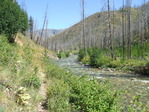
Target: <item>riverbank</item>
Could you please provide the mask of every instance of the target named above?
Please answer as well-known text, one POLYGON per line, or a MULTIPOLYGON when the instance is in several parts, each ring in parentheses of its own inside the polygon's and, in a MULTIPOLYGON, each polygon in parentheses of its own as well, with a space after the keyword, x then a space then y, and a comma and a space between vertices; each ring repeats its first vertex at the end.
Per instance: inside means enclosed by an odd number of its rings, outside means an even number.
POLYGON ((146 55, 142 58, 141 56, 137 56, 133 54, 133 56, 132 58, 128 58, 121 56, 121 53, 119 52, 116 53, 114 57, 115 58, 112 58, 107 50, 102 50, 98 48, 94 47, 92 48, 88 48, 87 51, 83 51, 85 50, 81 49, 78 54, 78 59, 79 63, 86 65, 89 65, 90 67, 97 68, 103 70, 112 72, 119 71, 127 72, 132 73, 137 73, 142 75, 149 76, 149 61, 148 52, 146 52, 146 55))

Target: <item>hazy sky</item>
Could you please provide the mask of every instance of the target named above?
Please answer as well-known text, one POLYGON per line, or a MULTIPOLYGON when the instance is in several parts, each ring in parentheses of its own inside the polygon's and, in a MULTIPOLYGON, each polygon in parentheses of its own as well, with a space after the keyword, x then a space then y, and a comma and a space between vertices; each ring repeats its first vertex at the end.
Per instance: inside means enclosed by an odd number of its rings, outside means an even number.
MULTIPOLYGON (((32 16, 34 19, 34 21, 38 21, 38 24, 39 30, 42 26, 43 22, 47 5, 48 3, 48 28, 57 29, 63 29, 67 28, 80 21, 81 19, 81 0, 17 0, 20 5, 27 10, 29 16, 32 16)), ((100 11, 101 9, 104 5, 106 0, 85 0, 85 13, 86 17, 100 11)), ((115 2, 115 6, 117 9, 122 5, 121 1, 123 0, 114 0, 115 2)), ((144 0, 133 0, 133 5, 138 5, 142 4, 144 0)), ((113 0, 110 1, 113 2, 113 0)), ((145 0, 147 1, 149 0, 145 0)), ((110 4, 112 5, 112 3, 110 4)), ((110 6, 112 7, 114 6, 110 6)))

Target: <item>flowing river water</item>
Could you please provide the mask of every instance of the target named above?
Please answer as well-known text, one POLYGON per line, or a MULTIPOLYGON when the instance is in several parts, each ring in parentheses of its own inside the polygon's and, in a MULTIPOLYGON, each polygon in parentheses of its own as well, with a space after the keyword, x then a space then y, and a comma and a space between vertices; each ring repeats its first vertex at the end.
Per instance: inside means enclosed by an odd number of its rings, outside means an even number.
POLYGON ((123 95, 123 99, 124 99, 127 101, 123 103, 128 103, 128 101, 132 100, 133 97, 137 95, 141 95, 141 96, 140 100, 149 107, 149 77, 146 77, 135 74, 129 73, 125 73, 114 71, 106 71, 95 68, 92 68, 88 66, 84 66, 78 63, 77 59, 77 55, 71 55, 70 57, 63 59, 61 59, 56 62, 58 66, 63 67, 61 68, 66 68, 73 72, 74 74, 79 75, 88 75, 92 78, 93 77, 98 78, 100 80, 107 80, 112 84, 114 89, 123 90, 126 92, 123 95))

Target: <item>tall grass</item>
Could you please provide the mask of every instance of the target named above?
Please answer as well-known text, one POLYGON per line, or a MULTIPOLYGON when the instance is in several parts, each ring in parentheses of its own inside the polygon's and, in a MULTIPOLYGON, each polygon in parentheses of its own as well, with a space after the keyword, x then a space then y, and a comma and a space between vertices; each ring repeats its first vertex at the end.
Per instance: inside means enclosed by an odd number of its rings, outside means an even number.
MULTIPOLYGON (((41 84, 40 79, 38 75, 38 67, 37 67, 32 63, 33 61, 34 54, 32 49, 28 46, 25 46, 27 45, 21 47, 14 43, 14 44, 9 43, 6 37, 4 36, 0 36, 0 77, 0 85, 2 88, 0 87, 0 95, 1 101, 0 99, 1 110, 7 111, 9 112, 10 111, 15 112, 20 110, 21 107, 22 109, 22 111, 29 111, 27 110, 28 106, 30 108, 34 107, 34 105, 27 105, 27 108, 22 105, 18 106, 19 105, 16 101, 19 99, 15 97, 17 93, 17 90, 21 87, 23 87, 27 89, 26 93, 24 93, 24 95, 28 94, 32 94, 33 91, 37 93, 41 84), (33 89, 34 87, 34 91, 33 89)), ((33 97, 38 96, 38 94, 34 94, 31 99, 27 101, 29 104, 37 102, 37 100, 34 100, 33 97)), ((19 97, 19 98, 23 98, 24 96, 23 97, 19 97)), ((19 100, 22 101, 23 101, 23 99, 19 100)))

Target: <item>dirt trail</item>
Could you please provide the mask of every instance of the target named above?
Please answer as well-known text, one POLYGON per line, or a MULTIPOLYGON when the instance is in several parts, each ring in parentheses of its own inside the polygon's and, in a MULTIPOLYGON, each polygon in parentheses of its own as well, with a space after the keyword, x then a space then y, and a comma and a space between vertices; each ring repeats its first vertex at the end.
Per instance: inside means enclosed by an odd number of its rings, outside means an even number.
POLYGON ((41 72, 40 74, 42 83, 40 88, 39 93, 42 97, 43 100, 37 104, 35 111, 38 112, 47 112, 47 110, 45 109, 43 105, 44 105, 46 98, 46 81, 45 77, 46 75, 45 74, 41 72))

